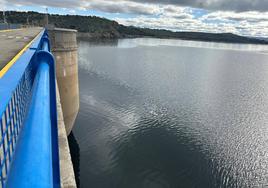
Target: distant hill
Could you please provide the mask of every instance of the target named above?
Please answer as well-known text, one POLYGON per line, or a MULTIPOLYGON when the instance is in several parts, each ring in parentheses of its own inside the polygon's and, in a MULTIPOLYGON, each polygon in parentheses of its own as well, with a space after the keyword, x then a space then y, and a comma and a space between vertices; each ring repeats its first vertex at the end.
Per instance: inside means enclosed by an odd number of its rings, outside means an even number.
MULTIPOLYGON (((97 39, 129 38, 138 37, 145 37, 168 38, 174 38, 187 40, 210 41, 216 42, 239 43, 266 44, 268 44, 268 41, 260 39, 255 38, 251 38, 240 36, 230 33, 218 33, 220 34, 213 33, 191 32, 174 32, 167 30, 152 29, 146 28, 142 28, 130 26, 125 26, 120 24, 115 21, 110 20, 94 16, 63 15, 51 14, 49 17, 49 23, 55 25, 55 27, 67 28, 71 29, 75 29, 79 31, 78 36, 82 38, 97 39)), ((28 24, 42 26, 44 25, 44 14, 30 11, 26 12, 7 11, 6 15, 8 23, 15 23, 28 24)), ((3 15, 0 10, 0 21, 3 20, 3 15)))
POLYGON ((262 37, 258 37, 257 39, 263 40, 268 42, 268 38, 262 37))

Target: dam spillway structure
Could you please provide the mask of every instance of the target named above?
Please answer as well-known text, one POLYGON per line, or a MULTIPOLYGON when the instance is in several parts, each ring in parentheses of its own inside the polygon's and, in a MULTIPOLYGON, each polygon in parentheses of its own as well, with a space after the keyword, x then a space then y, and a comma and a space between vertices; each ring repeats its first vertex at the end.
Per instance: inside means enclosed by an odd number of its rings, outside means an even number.
POLYGON ((78 63, 77 46, 77 38, 76 40, 77 31, 76 30, 57 28, 48 29, 51 42, 51 50, 55 58, 56 64, 56 74, 60 97, 62 108, 64 121, 67 134, 69 135, 74 125, 75 120, 78 113, 79 107, 79 97, 78 74, 78 68, 77 61, 78 63))

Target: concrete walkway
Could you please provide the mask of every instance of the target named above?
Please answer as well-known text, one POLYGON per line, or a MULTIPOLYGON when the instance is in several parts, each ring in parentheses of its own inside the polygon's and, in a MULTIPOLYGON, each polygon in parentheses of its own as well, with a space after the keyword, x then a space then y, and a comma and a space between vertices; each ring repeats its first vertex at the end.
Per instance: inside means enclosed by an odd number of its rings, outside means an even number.
POLYGON ((0 70, 27 45, 29 43, 41 32, 42 28, 22 28, 24 29, 6 30, 1 30, 0 33, 0 70))

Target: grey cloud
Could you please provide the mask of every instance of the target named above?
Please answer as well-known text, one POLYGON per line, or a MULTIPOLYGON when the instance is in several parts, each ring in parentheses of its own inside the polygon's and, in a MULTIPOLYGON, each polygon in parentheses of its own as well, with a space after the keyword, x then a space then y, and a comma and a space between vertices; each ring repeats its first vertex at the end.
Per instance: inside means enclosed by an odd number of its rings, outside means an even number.
POLYGON ((82 5, 82 1, 76 0, 4 0, 5 4, 14 5, 31 5, 48 6, 54 7, 69 8, 73 8, 80 7, 82 5))
POLYGON ((241 21, 245 21, 246 20, 248 22, 255 23, 264 22, 268 21, 268 18, 245 18, 247 19, 243 18, 236 18, 230 17, 226 19, 233 21, 237 21, 240 22, 241 21))
POLYGON ((145 6, 139 3, 117 2, 119 3, 104 2, 104 1, 102 2, 95 2, 89 3, 88 7, 85 8, 89 9, 93 9, 98 10, 105 12, 114 13, 127 13, 138 14, 149 15, 157 13, 157 11, 151 6, 145 6))
POLYGON ((187 19, 192 18, 190 16, 185 14, 185 15, 172 16, 174 17, 172 18, 181 19, 187 19))
POLYGON ((239 12, 255 10, 255 11, 259 11, 264 12, 268 10, 268 0, 130 0, 133 1, 144 3, 151 3, 170 4, 177 5, 194 7, 199 8, 211 10, 230 10, 239 12))
POLYGON ((92 8, 97 8, 97 9, 113 13, 118 12, 132 13, 143 14, 150 14, 150 10, 148 11, 145 7, 145 5, 149 5, 147 7, 154 5, 173 5, 186 6, 205 9, 210 10, 226 10, 239 12, 250 11, 258 11, 263 12, 268 11, 268 0, 123 0, 78 0, 0 0, 5 2, 8 4, 34 5, 40 5, 56 7, 75 8, 79 7, 86 8, 86 5, 92 3, 92 8), (122 1, 124 5, 122 8, 122 1))

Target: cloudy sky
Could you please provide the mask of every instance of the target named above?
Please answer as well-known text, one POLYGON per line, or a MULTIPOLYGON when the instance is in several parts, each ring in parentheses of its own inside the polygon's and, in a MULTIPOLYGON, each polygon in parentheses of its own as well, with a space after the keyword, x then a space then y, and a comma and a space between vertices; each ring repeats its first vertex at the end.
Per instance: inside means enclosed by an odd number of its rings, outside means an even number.
POLYGON ((216 32, 230 32, 242 35, 262 37, 268 37, 268 0, 0 0, 0 9, 11 10, 18 10, 22 11, 29 10, 45 12, 45 7, 48 7, 50 13, 67 14, 94 15, 104 17, 115 20, 122 24, 143 27, 166 29, 177 31, 193 31, 216 32))

